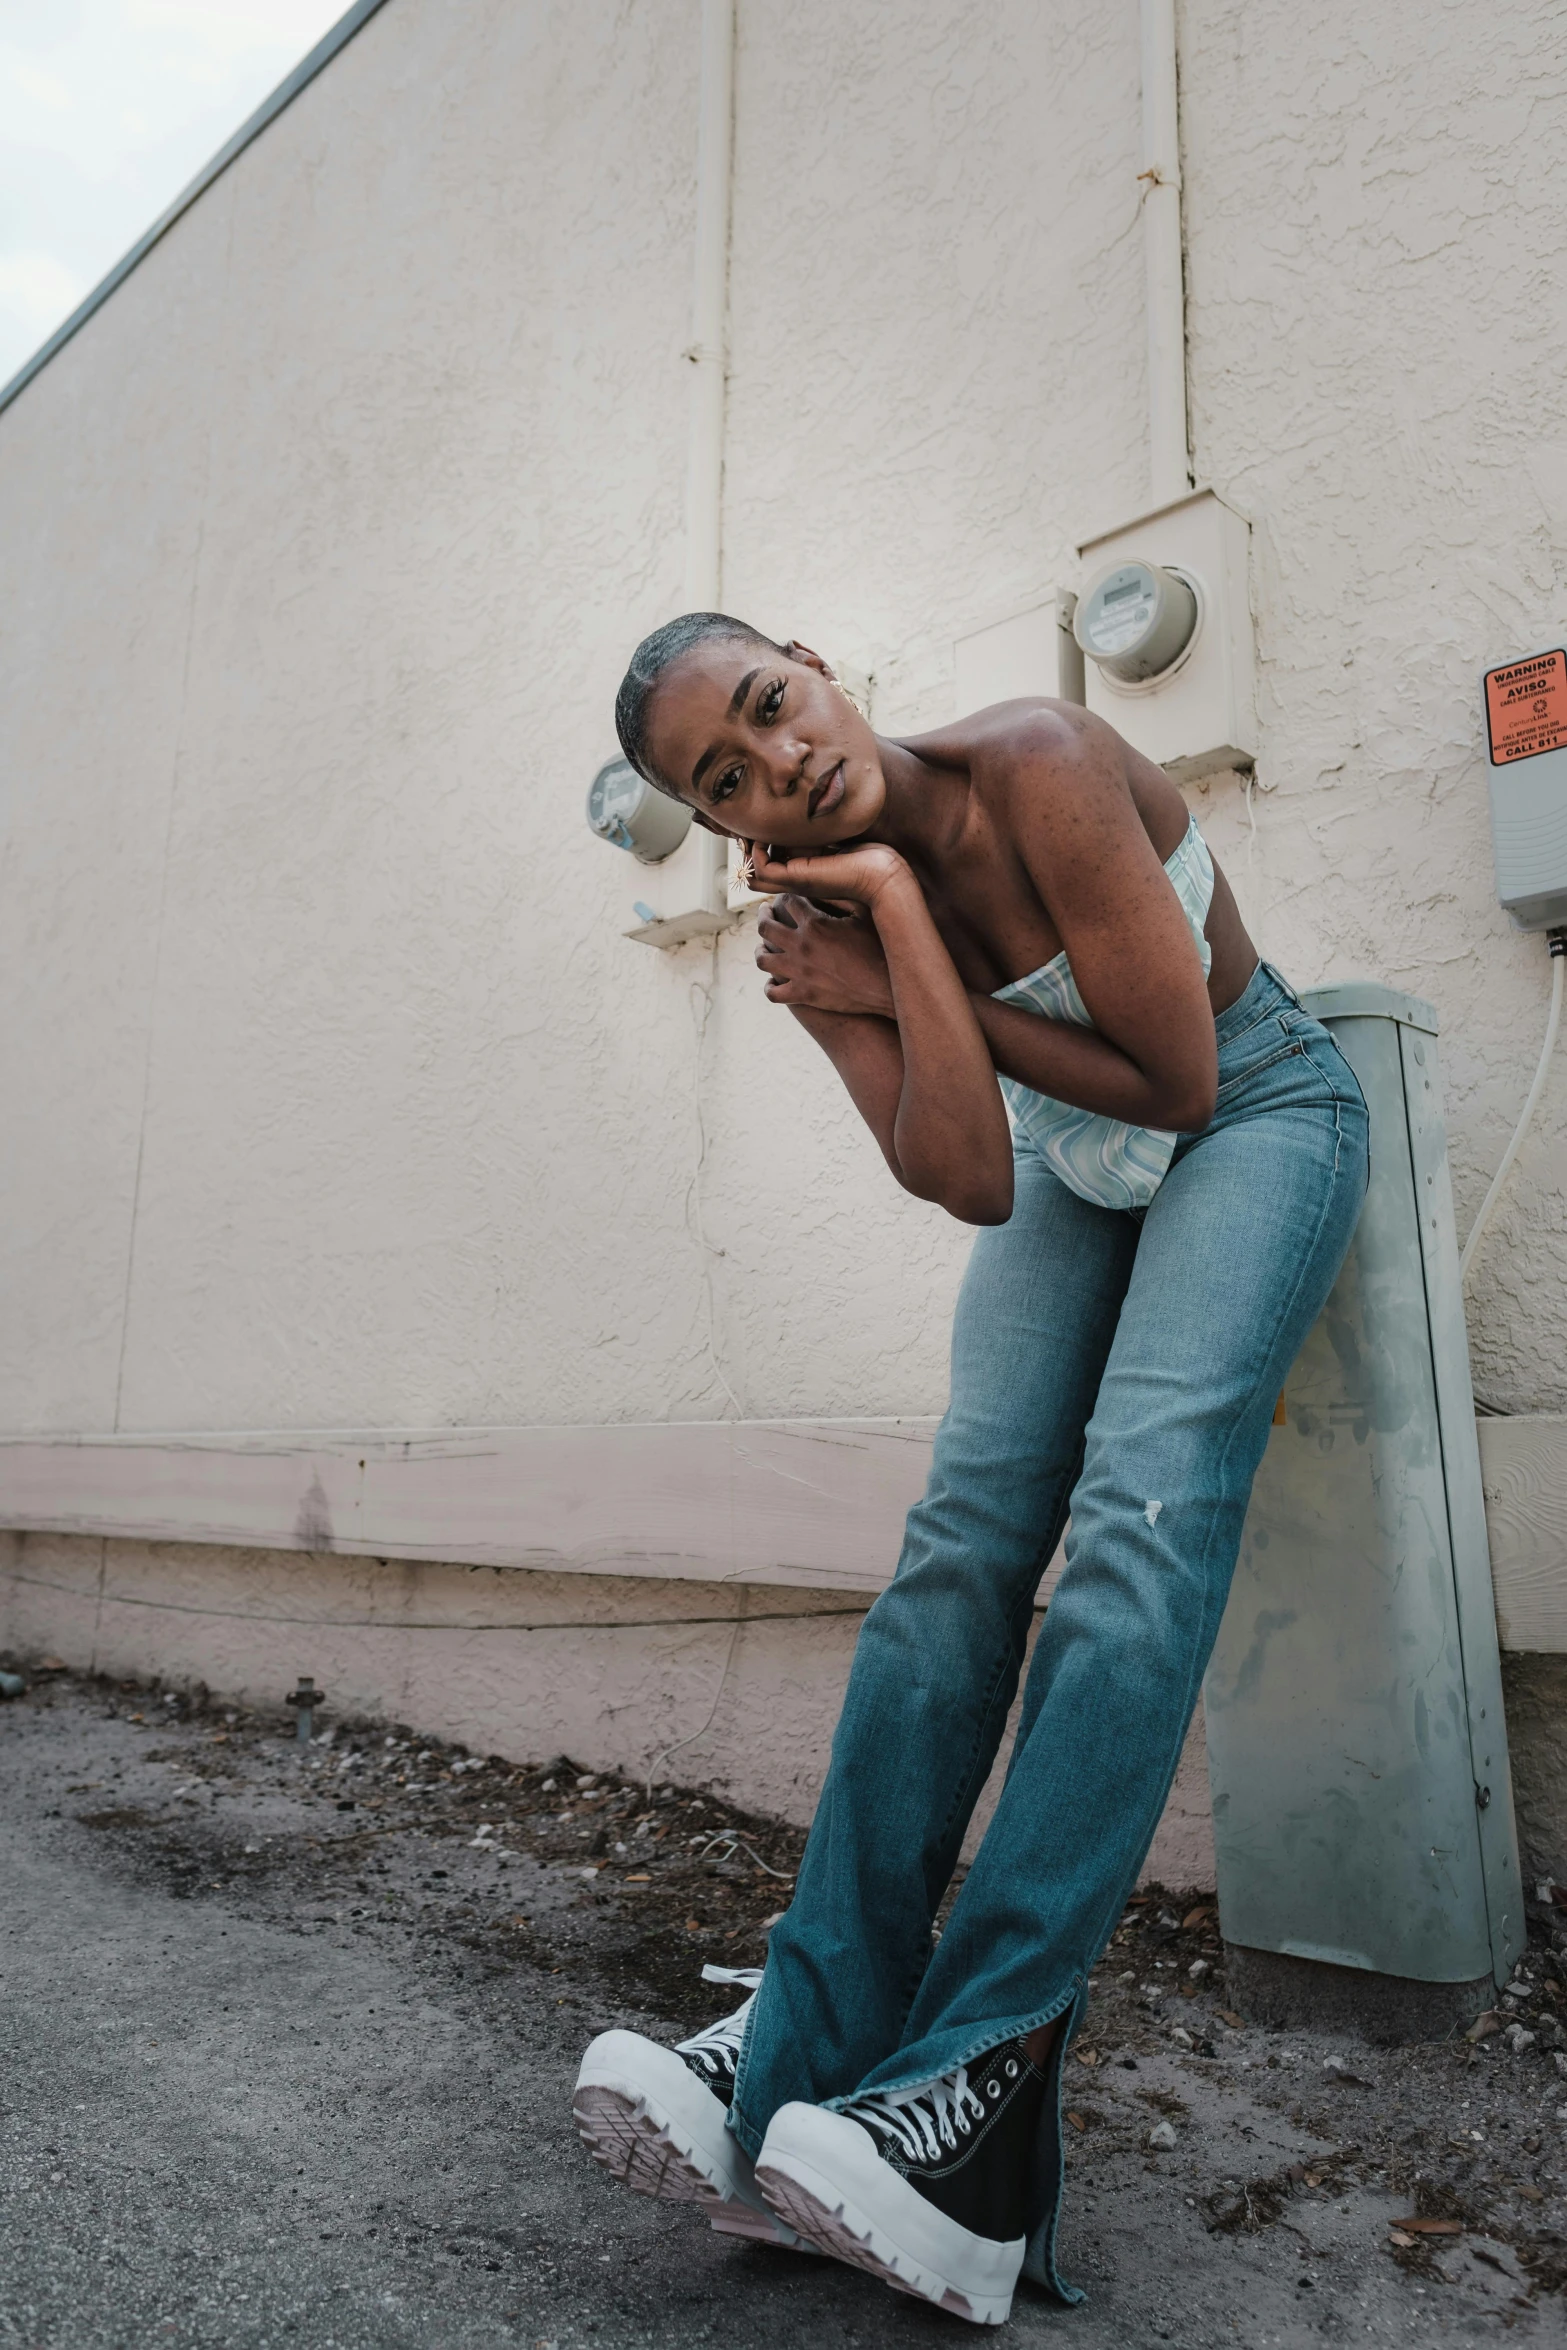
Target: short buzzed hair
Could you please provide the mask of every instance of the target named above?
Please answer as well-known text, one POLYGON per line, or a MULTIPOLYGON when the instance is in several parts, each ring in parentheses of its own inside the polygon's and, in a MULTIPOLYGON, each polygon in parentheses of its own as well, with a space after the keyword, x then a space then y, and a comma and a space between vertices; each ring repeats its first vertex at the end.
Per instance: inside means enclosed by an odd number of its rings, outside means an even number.
POLYGON ((673 798, 682 798, 675 786, 655 772, 647 747, 649 713, 654 691, 672 666, 696 646, 715 639, 749 643, 766 652, 781 656, 784 648, 745 621, 717 612, 694 612, 674 618, 646 636, 633 653, 615 700, 616 731, 625 758, 648 783, 673 798))

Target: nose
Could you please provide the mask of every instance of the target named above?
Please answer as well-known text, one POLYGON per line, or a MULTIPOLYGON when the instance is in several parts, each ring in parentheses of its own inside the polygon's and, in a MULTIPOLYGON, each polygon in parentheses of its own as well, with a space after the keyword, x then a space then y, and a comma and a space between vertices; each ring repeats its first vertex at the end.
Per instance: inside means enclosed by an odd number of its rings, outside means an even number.
POLYGON ((772 796, 783 800, 793 796, 803 785, 808 757, 808 746, 801 742, 785 742, 775 737, 768 746, 764 766, 766 786, 772 796))

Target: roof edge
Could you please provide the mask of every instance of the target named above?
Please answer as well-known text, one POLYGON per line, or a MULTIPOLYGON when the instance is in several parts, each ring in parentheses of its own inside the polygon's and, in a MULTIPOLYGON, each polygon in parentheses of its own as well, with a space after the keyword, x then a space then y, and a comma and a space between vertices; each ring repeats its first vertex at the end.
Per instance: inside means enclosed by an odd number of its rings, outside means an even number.
POLYGON ((357 0, 271 93, 119 261, 10 380, 0 387, 0 412, 4 411, 102 306, 164 236, 251 143, 335 57, 382 6, 386 0, 357 0))

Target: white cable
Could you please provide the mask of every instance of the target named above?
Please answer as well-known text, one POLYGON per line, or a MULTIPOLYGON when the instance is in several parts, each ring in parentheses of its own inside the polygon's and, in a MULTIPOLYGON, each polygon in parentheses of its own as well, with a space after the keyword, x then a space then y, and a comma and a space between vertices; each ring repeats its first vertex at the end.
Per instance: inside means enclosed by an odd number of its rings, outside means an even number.
POLYGON ((1459 1266, 1461 1288, 1466 1278, 1509 1173, 1526 1136, 1546 1080, 1560 1024, 1567 967, 1567 931, 1551 931, 1548 941, 1553 962, 1551 1002, 1542 1051, 1521 1115, 1466 1240, 1459 1266))
POLYGON ((651 1801, 654 1782, 671 1758, 704 1736, 714 1722, 746 1620, 745 1609, 746 1593, 741 1589, 741 1613, 736 1617, 722 1668, 707 1717, 699 1729, 660 1752, 648 1770, 646 1785, 647 1797, 651 1801))

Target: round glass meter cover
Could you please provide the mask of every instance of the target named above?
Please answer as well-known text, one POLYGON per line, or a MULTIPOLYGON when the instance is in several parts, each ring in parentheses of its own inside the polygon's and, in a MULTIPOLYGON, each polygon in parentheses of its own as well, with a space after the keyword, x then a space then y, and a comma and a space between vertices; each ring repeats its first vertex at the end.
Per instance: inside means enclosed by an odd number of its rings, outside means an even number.
POLYGON ((1150 629, 1157 611, 1158 585, 1149 568, 1135 563, 1114 573, 1096 590, 1084 619, 1083 633, 1092 651, 1104 657, 1130 651, 1150 629))
POLYGON ((644 781, 624 758, 609 761, 596 775, 590 788, 588 804, 589 822, 593 829, 606 832, 626 823, 635 813, 647 788, 644 781))

